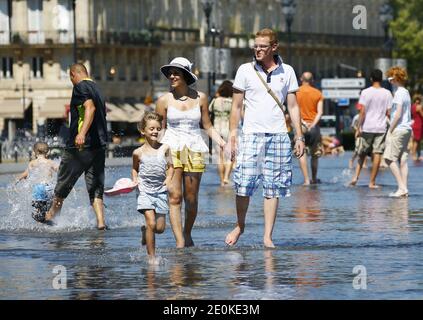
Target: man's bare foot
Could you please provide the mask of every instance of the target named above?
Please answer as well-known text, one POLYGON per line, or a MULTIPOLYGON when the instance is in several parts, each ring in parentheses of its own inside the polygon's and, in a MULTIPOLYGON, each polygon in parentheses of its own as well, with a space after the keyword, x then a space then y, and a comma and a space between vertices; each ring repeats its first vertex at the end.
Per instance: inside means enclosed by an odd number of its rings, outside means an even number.
POLYGON ((225 242, 227 245, 232 246, 236 244, 240 236, 243 232, 239 226, 236 226, 226 237, 225 242))
POLYGON ((275 245, 274 245, 272 240, 270 239, 265 240, 264 238, 263 243, 264 243, 264 247, 270 249, 274 249, 275 247, 275 245))
POLYGON ((143 225, 141 228, 142 235, 141 239, 141 243, 143 246, 146 245, 146 227, 143 225))
POLYGON ((395 192, 393 192, 389 194, 389 197, 398 198, 408 197, 408 190, 399 189, 395 192))
POLYGON ((303 186, 309 186, 310 185, 310 181, 304 181, 303 186))
POLYGON ((382 188, 378 185, 374 184, 370 184, 367 186, 371 189, 377 189, 382 188))
POLYGON ((357 180, 352 180, 349 185, 351 186, 355 186, 357 184, 357 180))

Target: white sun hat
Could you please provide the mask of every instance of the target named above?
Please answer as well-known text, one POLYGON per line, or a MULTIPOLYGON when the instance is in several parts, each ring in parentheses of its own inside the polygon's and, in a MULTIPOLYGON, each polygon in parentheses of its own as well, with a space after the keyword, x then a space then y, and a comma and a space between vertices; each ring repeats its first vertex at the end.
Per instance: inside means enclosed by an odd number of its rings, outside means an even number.
POLYGON ((190 85, 194 83, 198 80, 197 76, 192 72, 192 68, 193 64, 187 59, 183 57, 177 57, 172 60, 169 64, 165 65, 160 68, 161 72, 168 78, 169 76, 169 72, 171 68, 177 68, 181 70, 185 75, 186 76, 185 78, 188 85, 190 85))
POLYGON ((110 196, 122 194, 131 192, 137 185, 137 183, 134 183, 131 179, 127 178, 121 178, 116 181, 112 189, 110 189, 106 191, 104 191, 104 194, 110 196))

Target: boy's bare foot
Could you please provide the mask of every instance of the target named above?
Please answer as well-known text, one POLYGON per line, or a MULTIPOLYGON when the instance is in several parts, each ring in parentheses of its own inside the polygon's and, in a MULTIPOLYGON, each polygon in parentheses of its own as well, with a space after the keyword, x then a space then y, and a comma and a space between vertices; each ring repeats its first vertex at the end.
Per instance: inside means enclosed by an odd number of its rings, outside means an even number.
POLYGON ((240 227, 238 226, 236 226, 226 237, 225 242, 227 245, 232 246, 236 244, 240 236, 243 232, 242 232, 240 227))
POLYGON ((143 225, 141 228, 142 235, 141 239, 141 243, 143 246, 146 245, 146 227, 143 225))
POLYGON ((101 226, 97 226, 97 230, 104 231, 109 230, 109 227, 106 225, 99 225, 101 226))
POLYGON ((304 181, 303 186, 309 186, 310 185, 310 181, 304 181))
POLYGON ((351 186, 355 186, 357 184, 357 180, 352 180, 349 185, 351 186))
POLYGON ((371 189, 377 189, 382 188, 378 185, 374 184, 370 184, 367 186, 371 189))

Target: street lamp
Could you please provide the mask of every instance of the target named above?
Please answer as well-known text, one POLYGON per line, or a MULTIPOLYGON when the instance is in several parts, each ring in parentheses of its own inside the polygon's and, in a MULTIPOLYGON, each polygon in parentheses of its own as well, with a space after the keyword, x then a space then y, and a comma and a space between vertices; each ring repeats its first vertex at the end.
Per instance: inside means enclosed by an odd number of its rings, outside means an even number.
POLYGON ((73 57, 74 63, 77 63, 77 45, 76 26, 76 0, 72 0, 73 19, 73 57))
POLYGON ((295 14, 296 14, 296 5, 295 0, 282 0, 281 3, 282 8, 282 12, 285 17, 288 35, 287 50, 287 59, 289 63, 291 59, 291 28, 295 14))
MULTIPOLYGON (((213 26, 213 31, 210 27, 210 18, 215 0, 201 0, 201 1, 206 19, 207 26, 206 39, 206 46, 210 47, 210 34, 214 35, 213 36, 213 48, 214 46, 215 33, 215 29, 213 26)), ((212 76, 212 72, 208 72, 208 78, 207 76, 208 82, 208 94, 210 100, 211 98, 211 88, 212 76)))
POLYGON ((379 18, 381 22, 384 29, 384 47, 388 50, 389 56, 389 58, 392 58, 392 54, 393 44, 392 38, 390 37, 389 30, 390 24, 394 17, 394 11, 392 7, 389 3, 390 2, 385 2, 380 6, 379 13, 379 18))
POLYGON ((215 0, 201 0, 201 2, 203 6, 204 13, 206 18, 207 27, 206 38, 206 45, 209 46, 210 44, 210 29, 211 31, 210 24, 210 18, 214 3, 215 3, 215 0))

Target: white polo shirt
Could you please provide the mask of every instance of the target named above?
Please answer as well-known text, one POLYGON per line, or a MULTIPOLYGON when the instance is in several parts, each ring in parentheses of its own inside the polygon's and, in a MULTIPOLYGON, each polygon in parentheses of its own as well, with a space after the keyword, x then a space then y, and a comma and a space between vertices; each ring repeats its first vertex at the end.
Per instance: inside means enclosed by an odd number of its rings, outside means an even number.
MULTIPOLYGON (((234 88, 244 92, 244 98, 245 110, 243 126, 243 133, 286 133, 287 129, 284 116, 282 111, 277 103, 267 91, 264 85, 258 76, 251 63, 241 64, 237 71, 233 86, 234 88)), ((298 90, 298 82, 294 70, 290 65, 284 64, 279 56, 275 56, 277 59, 278 67, 267 75, 260 65, 255 63, 257 69, 262 77, 275 94, 280 100, 283 105, 288 94, 298 90)))

